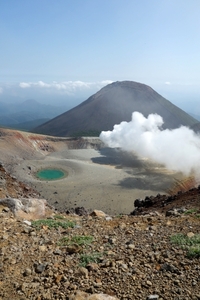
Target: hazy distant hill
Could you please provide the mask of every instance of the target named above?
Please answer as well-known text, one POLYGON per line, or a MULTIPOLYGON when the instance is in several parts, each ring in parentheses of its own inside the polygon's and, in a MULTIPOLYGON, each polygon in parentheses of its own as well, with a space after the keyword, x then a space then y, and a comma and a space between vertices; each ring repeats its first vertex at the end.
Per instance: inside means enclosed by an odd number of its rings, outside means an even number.
POLYGON ((30 99, 25 101, 21 103, 16 103, 8 104, 0 101, 0 126, 5 126, 13 128, 24 129, 29 130, 59 115, 65 111, 65 107, 58 107, 50 105, 41 104, 34 100, 30 99))
POLYGON ((97 135, 103 130, 112 130, 114 125, 124 121, 130 121, 131 119, 132 112, 137 111, 142 113, 146 117, 151 113, 156 113, 162 116, 165 122, 163 127, 172 129, 180 126, 181 125, 191 126, 198 122, 197 120, 164 98, 150 87, 144 84, 130 81, 124 81, 120 82, 115 82, 106 86, 76 107, 62 114, 40 126, 34 129, 34 132, 51 135, 58 136, 97 135))
POLYGON ((31 121, 24 122, 16 124, 11 124, 8 126, 7 127, 14 129, 22 130, 25 131, 29 131, 34 128, 41 125, 42 124, 50 120, 46 118, 42 118, 44 119, 38 119, 31 121))

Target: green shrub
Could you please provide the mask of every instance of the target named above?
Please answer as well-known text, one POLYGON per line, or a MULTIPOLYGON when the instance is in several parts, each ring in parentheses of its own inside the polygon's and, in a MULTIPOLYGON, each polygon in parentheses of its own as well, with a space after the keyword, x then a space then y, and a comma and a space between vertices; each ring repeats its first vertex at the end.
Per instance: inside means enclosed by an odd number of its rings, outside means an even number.
POLYGON ((96 252, 94 252, 90 254, 82 254, 80 257, 80 265, 84 267, 86 267, 89 263, 93 262, 95 263, 99 263, 100 261, 101 256, 102 258, 102 253, 96 252))
POLYGON ((54 219, 65 219, 64 216, 60 215, 54 215, 54 219))
POLYGON ((42 226, 48 226, 50 228, 54 228, 59 229, 57 228, 61 227, 65 229, 69 227, 72 227, 72 229, 75 225, 75 223, 71 221, 67 220, 64 220, 60 221, 62 220, 48 219, 44 219, 40 220, 37 220, 32 222, 32 226, 36 228, 37 229, 41 229, 42 226))
POLYGON ((198 245, 190 247, 188 250, 187 255, 189 258, 199 258, 200 256, 200 244, 198 244, 198 245))
POLYGON ((70 239, 68 237, 64 237, 60 239, 58 243, 59 245, 63 246, 71 244, 77 244, 81 246, 82 245, 88 245, 92 243, 93 242, 93 238, 92 236, 76 235, 74 236, 70 239))
POLYGON ((195 208, 191 209, 190 209, 184 212, 184 214, 191 214, 197 211, 197 209, 195 208))
POLYGON ((170 239, 173 244, 177 244, 178 245, 182 248, 187 250, 187 256, 191 258, 198 257, 200 257, 200 234, 195 234, 194 236, 190 237, 186 236, 188 235, 181 234, 177 234, 170 237, 172 238, 170 239))

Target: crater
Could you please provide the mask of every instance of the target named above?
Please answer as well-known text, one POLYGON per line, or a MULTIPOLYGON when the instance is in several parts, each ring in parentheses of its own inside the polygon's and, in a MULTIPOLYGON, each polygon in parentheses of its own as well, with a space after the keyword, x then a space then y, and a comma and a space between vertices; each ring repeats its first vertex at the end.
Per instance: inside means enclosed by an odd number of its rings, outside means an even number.
POLYGON ((56 180, 62 179, 63 178, 67 176, 67 175, 66 171, 60 170, 62 169, 45 168, 40 170, 36 173, 36 177, 41 180, 51 181, 56 180))

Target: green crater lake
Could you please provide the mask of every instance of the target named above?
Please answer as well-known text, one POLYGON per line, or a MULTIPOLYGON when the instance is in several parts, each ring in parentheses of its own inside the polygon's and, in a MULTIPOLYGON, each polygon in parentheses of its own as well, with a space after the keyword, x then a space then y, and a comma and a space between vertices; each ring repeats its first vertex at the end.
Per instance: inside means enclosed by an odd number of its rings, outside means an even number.
POLYGON ((36 174, 37 178, 38 178, 42 180, 57 180, 62 178, 66 176, 66 173, 64 171, 57 169, 43 169, 39 171, 36 174))

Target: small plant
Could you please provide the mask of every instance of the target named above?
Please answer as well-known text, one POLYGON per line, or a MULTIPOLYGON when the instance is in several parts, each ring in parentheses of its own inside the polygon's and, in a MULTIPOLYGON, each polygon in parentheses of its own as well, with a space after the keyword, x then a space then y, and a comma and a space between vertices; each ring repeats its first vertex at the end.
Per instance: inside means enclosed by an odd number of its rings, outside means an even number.
POLYGON ((175 244, 183 246, 186 245, 186 236, 182 234, 176 234, 172 236, 171 237, 170 239, 172 244, 175 244))
POLYGON ((64 237, 62 238, 58 241, 58 245, 60 246, 64 246, 69 245, 69 238, 68 237, 64 237))
POLYGON ((92 236, 76 235, 78 236, 73 236, 70 240, 68 237, 64 237, 59 240, 58 244, 61 246, 63 246, 71 244, 77 244, 81 246, 84 245, 88 245, 92 243, 93 242, 93 238, 92 236))
POLYGON ((172 236, 171 237, 171 242, 174 244, 176 244, 183 248, 187 250, 187 256, 191 258, 198 257, 200 257, 200 234, 195 234, 194 236, 190 237, 187 236, 182 234, 177 234, 172 236))
POLYGON ((199 258, 200 256, 200 244, 198 244, 198 245, 190 247, 188 251, 187 256, 190 258, 199 258))
POLYGON ((73 236, 71 240, 72 243, 75 243, 79 245, 88 245, 92 243, 93 241, 93 237, 91 236, 73 236))
POLYGON ((60 215, 54 215, 54 219, 65 219, 64 216, 60 215))
POLYGON ((119 214, 115 216, 117 217, 115 218, 121 218, 119 219, 123 218, 123 214, 119 214))
POLYGON ((184 214, 191 214, 196 212, 198 210, 195 208, 191 209, 190 209, 184 212, 184 214))
POLYGON ((93 262, 95 263, 99 263, 100 261, 101 256, 102 258, 102 253, 96 252, 89 254, 82 254, 80 257, 80 265, 84 267, 86 267, 89 263, 93 262))
POLYGON ((48 219, 43 219, 41 220, 37 220, 32 222, 32 226, 36 228, 36 229, 40 229, 44 226, 46 226, 50 228, 52 228, 59 229, 57 228, 61 227, 65 229, 69 227, 73 228, 75 225, 75 223, 71 221, 67 220, 64 220, 60 221, 62 220, 48 219))

